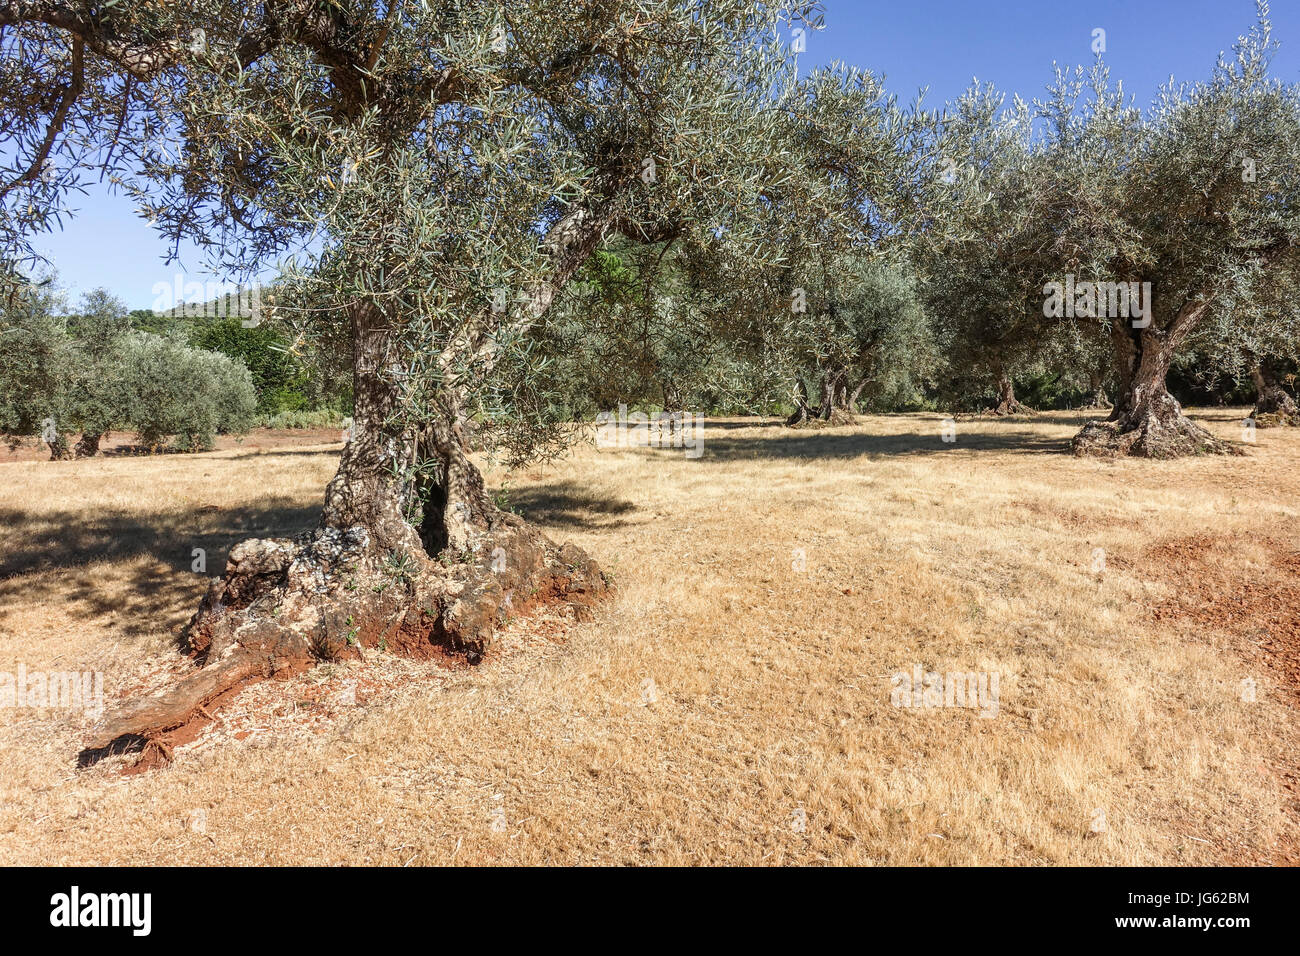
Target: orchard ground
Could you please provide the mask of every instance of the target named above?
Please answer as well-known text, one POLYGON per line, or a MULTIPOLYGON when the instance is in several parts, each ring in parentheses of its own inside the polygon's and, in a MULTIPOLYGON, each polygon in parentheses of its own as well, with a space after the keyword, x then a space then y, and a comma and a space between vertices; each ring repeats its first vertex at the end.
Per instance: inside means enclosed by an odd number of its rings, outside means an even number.
MULTIPOLYGON (((864 416, 858 426, 796 431, 758 420, 709 420, 701 459, 674 449, 580 447, 557 464, 486 472, 489 484, 557 541, 574 540, 615 576, 617 591, 583 623, 556 609, 509 624, 483 664, 410 661, 373 650, 364 662, 325 663, 298 678, 261 683, 234 697, 164 769, 129 775, 120 756, 78 770, 76 758, 95 716, 81 711, 0 709, 0 863, 387 864, 587 863, 1182 864, 1300 862, 1300 428, 1260 430, 1244 456, 1161 461, 1075 459, 1066 452, 1085 415, 959 419, 955 443, 942 442, 939 414, 864 416), (921 669, 998 674, 997 716, 970 709, 894 707, 891 676, 921 669)), ((309 528, 340 452, 336 434, 324 431, 224 439, 215 453, 61 462, 0 458, 0 671, 102 671, 108 703, 172 681, 188 667, 174 641, 233 542, 309 528), (202 548, 208 575, 190 570, 202 548)), ((1245 408, 1191 412, 1217 435, 1239 443, 1245 408)))

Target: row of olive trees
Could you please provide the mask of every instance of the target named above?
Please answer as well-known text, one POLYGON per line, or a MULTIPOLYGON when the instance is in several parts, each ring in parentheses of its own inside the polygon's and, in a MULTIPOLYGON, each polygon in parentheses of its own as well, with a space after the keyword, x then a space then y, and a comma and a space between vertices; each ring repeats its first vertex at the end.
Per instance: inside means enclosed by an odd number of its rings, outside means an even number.
MULTIPOLYGON (((910 357, 908 329, 931 323, 933 340, 960 356, 967 331, 1010 313, 995 338, 1015 348, 1047 340, 1042 286, 1063 274, 1153 282, 1157 297, 1150 327, 1069 321, 1109 335, 1115 347, 1116 433, 1133 453, 1187 453, 1207 443, 1166 399, 1168 362, 1218 303, 1246 296, 1264 272, 1292 263, 1296 232, 1296 95, 1265 80, 1266 28, 1206 85, 1173 91, 1150 118, 1116 106, 1103 88, 1081 112, 1066 90, 1021 123, 978 100, 940 115, 900 110, 874 75, 844 68, 801 75, 787 41, 793 23, 817 26, 816 3, 521 0, 506 11, 494 0, 233 4, 220 0, 98 5, 90 16, 79 0, 28 0, 0 8, 0 43, 24 75, 0 82, 0 117, 19 163, 0 195, 37 213, 0 218, 0 254, 31 255, 31 235, 57 216, 73 175, 104 174, 134 197, 165 237, 203 242, 226 274, 255 273, 284 255, 299 254, 267 308, 305 337, 349 343, 355 422, 313 536, 290 545, 248 541, 195 618, 190 640, 220 662, 204 693, 310 657, 306 632, 387 634, 399 619, 404 643, 441 642, 479 658, 515 595, 547 593, 581 604, 602 592, 605 579, 578 548, 560 548, 493 501, 469 452, 477 440, 522 459, 574 434, 555 425, 562 381, 548 372, 599 316, 571 309, 593 256, 620 242, 674 256, 686 311, 672 314, 655 287, 613 305, 661 332, 664 403, 688 376, 690 341, 663 316, 679 314, 774 367, 787 359, 816 374, 831 412, 892 363, 871 361, 888 349, 910 357), (916 262, 929 312, 896 329, 878 300, 907 284, 867 268, 870 261, 916 262), (1270 176, 1261 189, 1238 186, 1243 150, 1270 176), (52 148, 69 171, 45 189, 39 175, 52 148), (378 575, 402 567, 400 594, 378 575)), ((637 327, 617 325, 608 341, 631 341, 637 327)), ((115 730, 143 734, 149 725, 126 721, 115 730)))
POLYGON ((952 350, 988 377, 1003 381, 1004 406, 1015 410, 1010 381, 1072 366, 1088 371, 1095 387, 1110 386, 1113 408, 1108 420, 1090 423, 1074 440, 1075 453, 1164 457, 1232 450, 1186 416, 1169 388, 1170 372, 1198 356, 1205 377, 1255 381, 1261 415, 1290 401, 1270 376, 1295 362, 1300 334, 1300 307, 1294 293, 1300 266, 1300 88, 1271 77, 1269 66, 1275 47, 1266 3, 1260 1, 1257 22, 1203 82, 1166 85, 1149 111, 1140 109, 1114 85, 1100 60, 1091 70, 1059 71, 1045 98, 1004 108, 1004 97, 985 86, 973 89, 944 114, 933 158, 930 199, 947 225, 921 242, 930 310, 952 350))
POLYGON ((14 441, 32 435, 47 443, 53 459, 94 456, 103 438, 112 431, 133 430, 142 446, 155 451, 170 443, 186 451, 211 448, 216 434, 246 430, 252 423, 257 400, 249 372, 242 364, 222 354, 188 346, 182 339, 132 330, 122 304, 101 290, 86 294, 79 312, 69 315, 51 284, 15 286, 0 307, 0 431, 14 441))
MULTIPOLYGON (((735 378, 725 358, 738 354, 756 382, 772 370, 793 386, 791 422, 849 420, 862 397, 889 408, 917 401, 966 405, 991 393, 997 413, 1021 411, 1016 382, 1054 400, 1112 411, 1109 420, 1091 423, 1074 441, 1076 452, 1161 457, 1231 450, 1183 414, 1174 386, 1200 394, 1253 393, 1259 425, 1300 423, 1286 384, 1300 358, 1300 90, 1269 75, 1274 43, 1266 3, 1260 2, 1257 22, 1204 81, 1165 87, 1149 110, 1141 110, 1114 85, 1100 60, 1091 70, 1059 71, 1044 99, 1011 104, 991 87, 977 86, 938 114, 897 111, 871 75, 832 70, 813 74, 794 89, 794 122, 782 131, 784 156, 795 172, 784 189, 768 188, 771 205, 749 213, 783 250, 780 261, 749 263, 729 277, 710 247, 642 257, 631 278, 602 283, 574 309, 572 343, 596 330, 589 390, 635 395, 657 379, 665 406, 708 395, 708 384, 735 378), (858 215, 812 216, 798 190, 820 181, 858 215), (671 293, 681 277, 707 270, 715 309, 671 293)), ((566 346, 556 357, 567 368, 576 352, 566 346)))
MULTIPOLYGON (((1075 439, 1075 452, 1163 457, 1230 450, 1183 414, 1170 383, 1204 394, 1251 394, 1257 424, 1300 424, 1295 402, 1285 388, 1300 362, 1300 86, 1283 84, 1268 71, 1275 48, 1266 2, 1258 2, 1257 23, 1201 83, 1168 85, 1146 112, 1124 97, 1100 61, 1090 70, 1059 71, 1045 98, 1028 103, 978 85, 937 114, 908 116, 902 133, 912 164, 880 163, 851 173, 880 176, 867 206, 885 225, 867 246, 809 216, 793 224, 781 294, 795 297, 779 336, 794 385, 792 422, 850 420, 859 389, 881 388, 891 375, 929 403, 968 406, 987 399, 999 415, 1022 411, 1017 382, 1053 399, 1111 411, 1109 420, 1093 422, 1075 439), (915 189, 885 217, 893 176, 915 189), (1119 287, 1138 292, 1127 309, 1115 307, 1119 287)), ((823 83, 811 111, 865 119, 867 104, 823 83)), ((801 155, 811 168, 847 169, 837 155, 816 150, 801 155)), ((896 406, 909 404, 896 388, 883 390, 896 406)), ((822 116, 821 128, 834 128, 836 116, 822 116)))

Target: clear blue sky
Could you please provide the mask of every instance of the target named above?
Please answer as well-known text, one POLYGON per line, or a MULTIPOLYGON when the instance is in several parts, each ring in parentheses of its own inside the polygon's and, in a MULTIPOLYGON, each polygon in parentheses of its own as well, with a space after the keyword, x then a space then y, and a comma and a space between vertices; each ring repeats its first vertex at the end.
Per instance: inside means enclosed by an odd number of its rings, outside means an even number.
MULTIPOLYGON (((1092 62, 1093 29, 1106 30, 1106 62, 1139 104, 1146 105, 1171 74, 1180 80, 1195 80, 1209 75, 1217 56, 1254 22, 1254 0, 826 0, 826 30, 809 35, 801 65, 815 66, 837 59, 885 74, 889 87, 907 102, 928 83, 927 105, 934 107, 960 93, 974 78, 1028 98, 1041 94, 1054 61, 1070 66, 1092 62)), ((62 232, 41 238, 39 245, 52 256, 62 282, 75 293, 103 286, 136 308, 151 306, 155 282, 172 283, 178 270, 192 280, 208 281, 199 252, 183 249, 181 264, 163 265, 166 246, 124 198, 98 188, 74 203, 80 210, 62 232)), ((1273 0, 1274 35, 1282 44, 1272 70, 1285 82, 1300 82, 1300 0, 1273 0)))

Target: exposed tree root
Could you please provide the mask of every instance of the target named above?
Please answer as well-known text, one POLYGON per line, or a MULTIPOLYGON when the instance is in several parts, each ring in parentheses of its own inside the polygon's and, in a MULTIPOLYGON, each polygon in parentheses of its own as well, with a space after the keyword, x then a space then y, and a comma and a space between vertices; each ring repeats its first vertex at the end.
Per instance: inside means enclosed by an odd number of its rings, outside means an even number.
POLYGON ((987 410, 985 414, 991 414, 998 417, 1005 417, 1015 415, 1032 415, 1037 414, 1036 410, 1024 404, 1013 398, 1008 401, 1001 401, 997 406, 987 410))
POLYGON ((1300 427, 1300 408, 1292 397, 1282 387, 1275 385, 1269 385, 1262 390, 1250 417, 1258 427, 1300 427))
POLYGON ((849 426, 858 424, 857 416, 849 409, 838 407, 832 407, 829 411, 820 416, 822 423, 828 426, 849 426))
POLYGON ((161 695, 131 702, 109 717, 88 742, 80 758, 83 766, 111 753, 143 749, 142 765, 152 766, 169 760, 170 746, 193 722, 210 720, 213 707, 251 683, 273 677, 290 677, 326 660, 361 657, 361 648, 379 648, 415 658, 428 658, 447 651, 459 652, 472 664, 482 659, 498 626, 538 604, 567 603, 582 613, 609 587, 602 573, 585 553, 569 543, 559 547, 515 515, 503 514, 464 554, 433 561, 424 554, 378 553, 364 527, 319 530, 294 540, 248 540, 232 549, 224 576, 213 580, 185 635, 197 665, 194 673, 161 695))
POLYGON ((1111 458, 1128 456, 1164 459, 1207 454, 1244 454, 1240 449, 1212 435, 1208 430, 1184 416, 1176 401, 1166 395, 1163 401, 1154 403, 1143 411, 1120 419, 1113 415, 1110 420, 1089 422, 1072 440, 1071 449, 1076 456, 1111 458))
POLYGON ((88 458, 93 457, 99 453, 101 441, 104 435, 93 433, 84 433, 79 439, 74 448, 74 454, 77 459, 88 458))

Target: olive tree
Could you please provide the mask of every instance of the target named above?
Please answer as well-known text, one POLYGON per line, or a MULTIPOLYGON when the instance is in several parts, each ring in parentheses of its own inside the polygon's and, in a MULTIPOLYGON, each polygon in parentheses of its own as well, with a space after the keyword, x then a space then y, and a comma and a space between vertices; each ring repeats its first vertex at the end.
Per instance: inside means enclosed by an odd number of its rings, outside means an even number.
POLYGON ((1221 57, 1208 81, 1164 86, 1148 115, 1129 105, 1100 68, 1093 70, 1091 95, 1080 103, 1080 81, 1060 81, 1043 111, 1050 128, 1041 211, 1056 264, 1055 277, 1078 272, 1074 313, 1084 321, 1101 323, 1111 338, 1118 389, 1110 419, 1088 424, 1074 440, 1075 453, 1159 457, 1233 450, 1186 417, 1165 384, 1172 358, 1198 335, 1229 342, 1238 328, 1286 319, 1252 307, 1272 276, 1296 269, 1300 251, 1300 86, 1286 85, 1268 73, 1274 47, 1266 2, 1260 1, 1258 23, 1235 44, 1233 57, 1221 57), (1123 290, 1142 301, 1123 308, 1123 290))
POLYGON ((559 427, 527 406, 547 396, 502 390, 499 375, 593 252, 613 236, 654 244, 676 236, 725 247, 739 261, 777 262, 783 253, 763 226, 765 208, 817 196, 794 186, 784 150, 795 80, 778 8, 758 0, 696 2, 531 0, 507 6, 475 0, 183 0, 170 4, 96 4, 74 0, 10 0, 0 6, 5 54, 24 61, 24 82, 7 84, 0 106, 26 164, 12 195, 22 193, 45 154, 61 148, 68 162, 100 162, 166 236, 202 242, 227 274, 246 277, 278 258, 282 278, 260 304, 262 316, 303 337, 338 336, 352 346, 354 427, 326 493, 318 531, 298 541, 246 542, 233 549, 225 577, 214 582, 188 632, 191 646, 213 663, 158 709, 145 704, 105 728, 104 741, 179 719, 218 690, 309 658, 378 642, 417 655, 440 643, 479 659, 499 621, 541 599, 589 603, 607 586, 595 563, 573 546, 557 547, 524 521, 495 507, 469 454, 471 441, 507 435, 512 458, 525 455, 559 427))
POLYGON ((0 310, 0 430, 15 437, 37 435, 50 447, 52 460, 90 457, 98 453, 102 438, 111 431, 133 429, 147 448, 158 451, 175 437, 178 448, 191 451, 209 449, 216 433, 244 431, 251 424, 256 398, 249 372, 242 363, 219 353, 190 347, 179 335, 161 336, 132 330, 125 305, 101 289, 83 295, 79 310, 70 313, 52 281, 44 284, 14 285, 0 310))
POLYGON ((70 312, 51 272, 38 282, 14 277, 0 307, 0 428, 12 436, 37 436, 49 446, 52 460, 92 457, 98 452, 101 437, 112 429, 123 427, 130 402, 119 374, 125 335, 130 331, 122 303, 101 289, 83 295, 79 311, 70 312))
POLYGON ((256 394, 250 372, 241 362, 218 352, 192 348, 179 338, 132 331, 120 345, 113 379, 127 400, 122 416, 124 426, 135 430, 143 447, 156 451, 171 443, 183 451, 203 451, 212 448, 216 434, 246 431, 252 423, 256 405, 256 394))
POLYGON ((98 451, 103 436, 115 429, 125 427, 133 409, 132 396, 120 372, 128 352, 129 319, 125 305, 101 288, 83 295, 80 311, 68 317, 68 330, 76 359, 64 384, 67 395, 66 426, 81 433, 73 451, 76 458, 93 457, 98 451))
POLYGON ((876 403, 916 390, 933 370, 937 359, 936 345, 914 276, 907 265, 839 255, 823 264, 821 271, 807 270, 810 289, 800 289, 816 305, 791 313, 786 335, 792 346, 797 370, 795 409, 786 424, 801 424, 813 421, 851 425, 861 398, 876 403), (819 398, 817 407, 810 406, 806 381, 810 376, 816 382, 819 398))
POLYGON ((988 85, 974 85, 945 109, 938 122, 935 147, 925 173, 926 207, 934 211, 933 219, 917 243, 924 299, 946 361, 939 392, 940 398, 971 407, 994 395, 993 411, 1000 416, 1025 411, 1015 392, 1015 380, 1049 373, 1060 356, 1055 338, 1059 328, 1044 319, 1041 309, 1042 260, 1041 157, 1035 155, 1033 108, 1017 96, 1008 106, 1005 95, 988 85))
POLYGON ((1300 359, 1300 269, 1270 270, 1239 293, 1227 295, 1216 302, 1202 327, 1197 330, 1188 346, 1200 360, 1200 377, 1216 383, 1226 380, 1250 383, 1255 395, 1255 404, 1249 419, 1259 427, 1300 426, 1300 408, 1286 388, 1287 370, 1295 368, 1300 359))
POLYGON ((66 432, 71 410, 67 385, 77 366, 77 358, 73 343, 67 334, 63 308, 63 298, 50 277, 38 282, 14 277, 5 293, 0 296, 0 430, 15 444, 27 436, 38 436, 49 445, 52 459, 69 458, 73 453, 66 432))

